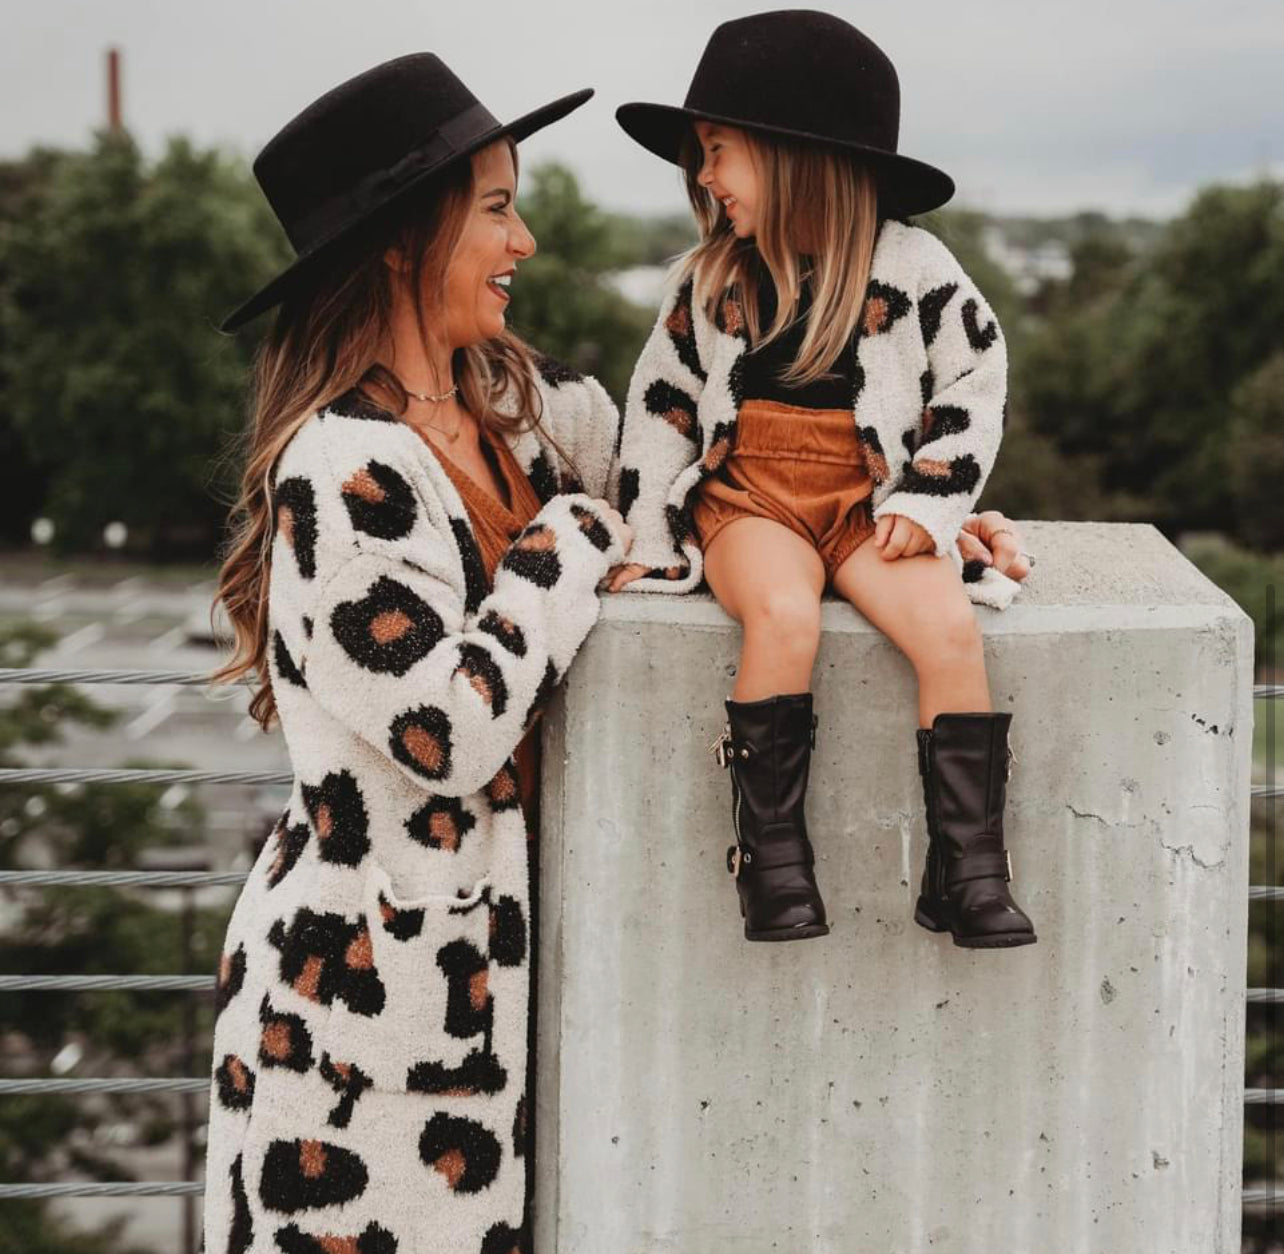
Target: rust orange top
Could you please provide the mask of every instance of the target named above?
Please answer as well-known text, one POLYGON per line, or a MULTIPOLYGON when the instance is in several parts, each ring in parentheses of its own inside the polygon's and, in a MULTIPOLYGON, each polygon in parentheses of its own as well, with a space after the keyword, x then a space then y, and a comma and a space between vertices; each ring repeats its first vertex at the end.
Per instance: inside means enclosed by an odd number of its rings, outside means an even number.
MULTIPOLYGON (((482 430, 483 455, 487 454, 508 497, 507 503, 500 500, 434 447, 424 433, 416 428, 454 485, 468 514, 488 580, 493 581, 495 570, 514 539, 541 509, 541 501, 503 438, 482 430)), ((529 834, 533 836, 538 825, 539 748, 540 740, 538 723, 523 738, 514 753, 529 834)))

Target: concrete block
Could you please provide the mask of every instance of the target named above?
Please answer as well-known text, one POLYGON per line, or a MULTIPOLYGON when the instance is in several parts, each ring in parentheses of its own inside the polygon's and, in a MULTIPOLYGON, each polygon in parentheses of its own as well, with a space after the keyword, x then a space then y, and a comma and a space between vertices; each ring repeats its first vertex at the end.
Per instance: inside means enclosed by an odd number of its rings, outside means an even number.
POLYGON ((833 932, 828 938, 783 944, 747 944, 723 856, 731 838, 729 781, 706 750, 719 731, 738 656, 739 630, 708 597, 612 596, 546 721, 539 946, 536 1247, 542 1254, 801 1254, 1170 1254, 1237 1254, 1239 1246, 1252 675, 1252 621, 1149 525, 1022 523, 1038 563, 1018 601, 1002 613, 980 607, 994 709, 1012 711, 1013 768, 1006 817, 1015 896, 1035 921, 1039 943, 1011 951, 967 951, 911 922, 926 841, 915 753, 916 679, 903 655, 844 602, 826 603, 814 688, 820 724, 807 812, 833 932))

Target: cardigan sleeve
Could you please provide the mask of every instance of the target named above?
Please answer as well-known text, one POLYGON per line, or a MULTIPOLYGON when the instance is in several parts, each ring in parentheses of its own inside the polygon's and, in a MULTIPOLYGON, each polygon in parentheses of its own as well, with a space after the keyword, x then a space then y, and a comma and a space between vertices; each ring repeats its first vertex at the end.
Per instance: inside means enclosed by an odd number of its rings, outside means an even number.
POLYGON ((599 381, 591 375, 583 375, 545 356, 536 358, 540 370, 541 396, 544 408, 541 425, 569 456, 578 475, 580 488, 592 497, 608 499, 614 506, 618 491, 618 458, 621 422, 619 409, 599 381))
POLYGON ((501 772, 535 714, 565 671, 599 614, 597 583, 623 555, 622 544, 586 494, 555 496, 520 534, 501 561, 487 596, 479 556, 450 520, 454 536, 437 527, 417 530, 413 545, 360 536, 355 551, 326 575, 314 602, 314 627, 300 670, 317 703, 420 786, 442 795, 463 796, 489 785, 506 790, 501 772), (459 550, 464 552, 466 589, 459 584, 459 550))
POLYGON ((915 302, 928 366, 920 381, 925 409, 912 459, 905 464, 892 492, 874 511, 875 520, 889 514, 904 515, 931 533, 937 557, 953 551, 962 524, 972 511, 994 464, 1006 419, 1007 357, 1005 340, 993 311, 949 250, 929 232, 918 231, 926 259, 920 269, 915 302))
POLYGON ((684 528, 669 498, 677 477, 700 458, 701 438, 697 409, 707 375, 697 348, 693 302, 693 279, 671 285, 663 298, 656 323, 640 355, 629 386, 624 415, 619 458, 619 510, 634 530, 634 541, 627 560, 650 568, 658 578, 641 580, 629 587, 647 591, 660 581, 659 574, 690 565, 682 544, 684 528))

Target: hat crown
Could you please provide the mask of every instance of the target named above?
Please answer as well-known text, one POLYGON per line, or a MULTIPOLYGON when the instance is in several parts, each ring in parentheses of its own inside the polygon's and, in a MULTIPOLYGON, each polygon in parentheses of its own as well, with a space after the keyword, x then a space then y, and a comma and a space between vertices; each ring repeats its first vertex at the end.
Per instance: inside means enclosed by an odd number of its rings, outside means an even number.
POLYGON ((308 105, 269 140, 252 163, 255 176, 297 252, 313 244, 312 210, 387 170, 430 141, 443 127, 466 115, 477 130, 498 126, 498 122, 439 57, 431 53, 413 53, 384 62, 334 87, 308 105))
POLYGON ((728 21, 715 28, 693 78, 683 107, 694 111, 835 140, 897 152, 900 106, 899 80, 892 62, 875 43, 852 25, 830 14, 808 10, 777 10, 728 21))

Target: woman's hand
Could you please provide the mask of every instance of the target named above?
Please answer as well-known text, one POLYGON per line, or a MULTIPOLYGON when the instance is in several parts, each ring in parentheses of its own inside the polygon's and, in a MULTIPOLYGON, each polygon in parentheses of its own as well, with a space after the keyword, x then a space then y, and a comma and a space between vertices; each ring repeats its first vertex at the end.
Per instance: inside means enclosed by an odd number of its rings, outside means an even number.
POLYGON ((1022 541, 1017 525, 998 510, 990 510, 968 517, 958 537, 958 548, 964 560, 978 559, 1014 580, 1023 580, 1030 572, 1032 561, 1022 550, 1022 541))
MULTIPOLYGON (((620 513, 605 500, 598 498, 590 501, 602 515, 609 530, 619 538, 624 553, 627 554, 631 547, 634 536, 633 530, 625 521, 620 513)), ((608 573, 608 579, 614 572, 624 568, 616 565, 608 573)))
POLYGON ((902 515, 888 514, 878 519, 874 536, 874 543, 884 561, 913 556, 923 552, 934 552, 935 544, 929 532, 917 523, 902 515))

